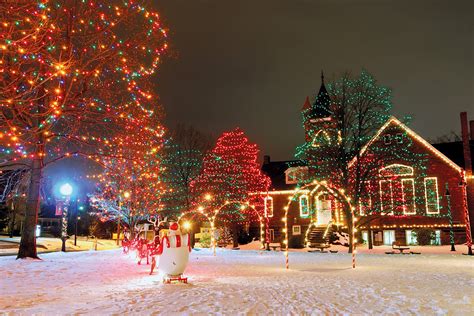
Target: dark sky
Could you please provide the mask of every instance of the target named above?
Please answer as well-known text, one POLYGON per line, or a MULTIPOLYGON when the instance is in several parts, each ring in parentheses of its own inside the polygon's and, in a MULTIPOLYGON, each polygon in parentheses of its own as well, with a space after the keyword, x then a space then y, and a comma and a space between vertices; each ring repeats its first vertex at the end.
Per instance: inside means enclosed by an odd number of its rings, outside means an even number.
POLYGON ((469 117, 474 120, 474 1, 448 1, 382 0, 364 1, 342 0, 240 0, 236 1, 216 0, 156 0, 156 4, 167 27, 174 56, 165 60, 158 78, 158 91, 167 116, 166 122, 170 127, 180 121, 216 135, 240 125, 261 149, 261 154, 270 154, 273 160, 292 159, 295 146, 303 142, 300 110, 306 96, 315 94, 320 87, 320 72, 323 68, 329 78, 347 70, 358 73, 363 67, 373 74, 381 84, 391 87, 394 93, 394 114, 399 117, 408 114, 413 116, 412 128, 426 138, 434 138, 459 129, 459 111, 469 111, 469 117))

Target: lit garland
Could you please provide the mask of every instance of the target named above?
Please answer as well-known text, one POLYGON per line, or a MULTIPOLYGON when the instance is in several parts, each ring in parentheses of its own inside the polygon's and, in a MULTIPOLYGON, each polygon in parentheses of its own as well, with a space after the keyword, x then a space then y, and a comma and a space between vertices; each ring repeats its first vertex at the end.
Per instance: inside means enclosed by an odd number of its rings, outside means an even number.
MULTIPOLYGON (((358 220, 355 213, 355 209, 349 197, 341 190, 339 190, 327 184, 326 181, 321 181, 313 180, 312 182, 304 185, 291 195, 287 204, 284 209, 285 214, 282 220, 284 223, 284 227, 283 232, 285 236, 283 242, 285 249, 284 253, 286 261, 286 269, 289 269, 289 244, 288 237, 289 239, 288 224, 288 215, 291 204, 299 201, 299 197, 303 194, 302 192, 310 189, 309 198, 321 192, 326 192, 343 204, 345 204, 346 209, 349 209, 351 213, 351 240, 353 241, 352 256, 352 268, 355 268, 356 260, 356 247, 358 240, 354 237, 357 231, 356 224, 358 220)), ((308 236, 311 228, 317 224, 313 216, 305 234, 306 238, 305 241, 305 245, 309 243, 308 236)))

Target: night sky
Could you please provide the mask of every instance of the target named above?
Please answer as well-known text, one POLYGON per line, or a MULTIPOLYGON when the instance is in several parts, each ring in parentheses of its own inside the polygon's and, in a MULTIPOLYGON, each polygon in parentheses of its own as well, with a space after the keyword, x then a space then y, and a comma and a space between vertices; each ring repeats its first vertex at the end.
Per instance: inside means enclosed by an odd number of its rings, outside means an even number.
POLYGON ((252 141, 258 143, 262 154, 270 154, 273 160, 292 159, 296 146, 304 142, 300 114, 300 110, 306 96, 311 96, 319 90, 321 68, 329 79, 347 70, 357 75, 363 67, 373 74, 381 84, 393 88, 394 114, 400 117, 408 114, 413 116, 411 127, 425 138, 431 139, 454 131, 459 132, 459 111, 469 111, 469 119, 474 119, 474 1, 430 1, 272 0, 241 0, 235 1, 211 0, 158 0, 156 5, 164 22, 169 29, 172 56, 165 59, 158 80, 158 92, 166 113, 166 125, 172 126, 182 122, 215 135, 238 126, 244 129, 252 141))

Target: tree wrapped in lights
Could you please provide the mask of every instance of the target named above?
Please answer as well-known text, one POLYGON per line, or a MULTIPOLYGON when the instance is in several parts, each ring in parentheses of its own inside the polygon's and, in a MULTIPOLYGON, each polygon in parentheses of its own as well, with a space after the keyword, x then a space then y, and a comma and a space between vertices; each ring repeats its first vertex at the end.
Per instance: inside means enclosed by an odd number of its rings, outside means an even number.
POLYGON ((169 132, 169 139, 165 142, 162 154, 163 166, 166 170, 163 175, 163 180, 169 188, 168 193, 163 197, 164 211, 167 216, 174 216, 190 210, 192 206, 200 197, 195 195, 190 186, 191 181, 198 176, 202 168, 203 160, 207 152, 211 149, 212 143, 211 137, 190 126, 180 124, 169 132))
POLYGON ((162 197, 167 193, 167 189, 162 180, 164 170, 161 159, 161 152, 164 140, 163 136, 164 132, 159 123, 150 119, 149 125, 139 132, 133 130, 135 126, 126 127, 130 134, 114 141, 116 152, 115 156, 103 156, 100 163, 104 166, 103 172, 96 177, 99 183, 96 194, 90 195, 91 204, 97 211, 96 215, 103 221, 115 221, 125 226, 131 234, 132 239, 135 235, 137 224, 148 219, 152 216, 159 217, 163 207, 162 197))
MULTIPOLYGON (((351 197, 353 204, 358 207, 367 200, 362 201, 362 197, 367 195, 374 190, 373 184, 380 176, 379 172, 387 163, 388 159, 396 161, 401 160, 421 170, 425 170, 426 158, 424 153, 417 153, 412 150, 412 139, 405 134, 398 136, 403 144, 398 151, 394 152, 391 147, 383 146, 371 146, 371 150, 362 155, 364 147, 374 137, 379 130, 390 118, 392 93, 390 89, 379 85, 374 77, 366 71, 362 71, 359 76, 353 76, 347 73, 328 85, 328 90, 323 86, 312 106, 306 106, 303 112, 303 123, 306 130, 306 142, 298 148, 296 156, 307 161, 309 170, 309 176, 302 180, 302 184, 307 183, 313 180, 327 181, 335 187, 343 189, 351 197)), ((370 210, 371 216, 359 221, 357 225, 365 224, 379 215, 391 213, 394 209, 386 210, 375 205, 363 205, 363 207, 370 210)), ((343 209, 348 224, 352 222, 352 212, 347 207, 343 209)), ((400 205, 401 201, 394 201, 394 205, 400 205)), ((350 230, 354 228, 348 225, 350 230)))
MULTIPOLYGON (((191 182, 191 189, 196 195, 204 197, 207 194, 211 194, 213 198, 208 200, 207 211, 212 216, 214 209, 222 207, 229 201, 248 201, 257 200, 256 196, 250 196, 250 193, 261 192, 267 191, 270 185, 270 179, 261 172, 257 159, 258 150, 257 145, 250 142, 241 129, 237 128, 232 131, 223 133, 218 139, 216 145, 204 159, 203 168, 199 176, 191 182)), ((219 214, 219 220, 227 223, 232 226, 235 247, 237 240, 238 225, 248 220, 251 216, 252 208, 236 204, 230 203, 219 214)))
POLYGON ((38 214, 41 180, 44 168, 52 162, 75 155, 80 155, 99 160, 101 156, 112 156, 116 153, 114 143, 127 133, 125 126, 145 127, 147 119, 157 108, 153 105, 149 76, 153 75, 166 48, 166 33, 161 25, 158 14, 148 9, 150 1, 129 1, 113 0, 103 1, 45 0, 41 1, 1 1, 0 6, 2 17, 0 29, 0 138, 1 167, 24 166, 30 169, 31 174, 27 202, 27 209, 18 258, 37 257, 34 231, 38 214))

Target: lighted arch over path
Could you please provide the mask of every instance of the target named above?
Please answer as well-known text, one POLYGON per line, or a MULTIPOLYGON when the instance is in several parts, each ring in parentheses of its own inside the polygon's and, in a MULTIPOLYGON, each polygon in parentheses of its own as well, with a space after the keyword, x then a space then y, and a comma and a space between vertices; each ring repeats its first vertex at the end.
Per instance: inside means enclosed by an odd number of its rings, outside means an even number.
POLYGON ((231 200, 225 202, 218 207, 214 209, 213 214, 209 215, 204 212, 204 208, 196 210, 191 210, 184 213, 179 216, 178 221, 179 221, 184 217, 189 214, 199 214, 205 216, 209 222, 211 226, 211 242, 213 250, 213 254, 216 255, 216 246, 215 231, 216 227, 215 222, 217 216, 225 207, 233 204, 235 205, 239 205, 241 210, 244 210, 248 208, 252 210, 258 217, 260 225, 260 240, 263 246, 264 240, 264 229, 263 216, 256 210, 255 206, 250 204, 250 202, 246 201, 235 200, 231 200))
MULTIPOLYGON (((285 208, 285 215, 283 219, 285 227, 284 231, 285 237, 284 241, 285 247, 285 259, 286 269, 289 269, 289 247, 288 238, 289 234, 288 225, 288 213, 291 203, 299 201, 299 196, 302 195, 307 194, 309 197, 319 190, 323 190, 326 191, 351 210, 351 215, 352 221, 351 226, 353 246, 352 253, 352 268, 355 268, 356 244, 355 234, 356 230, 354 225, 357 220, 354 213, 355 209, 352 204, 350 198, 344 194, 342 190, 334 188, 328 185, 326 181, 316 181, 315 181, 300 187, 294 193, 290 198, 285 208), (310 191, 308 195, 308 190, 310 191)), ((310 227, 314 224, 312 219, 310 227)))

